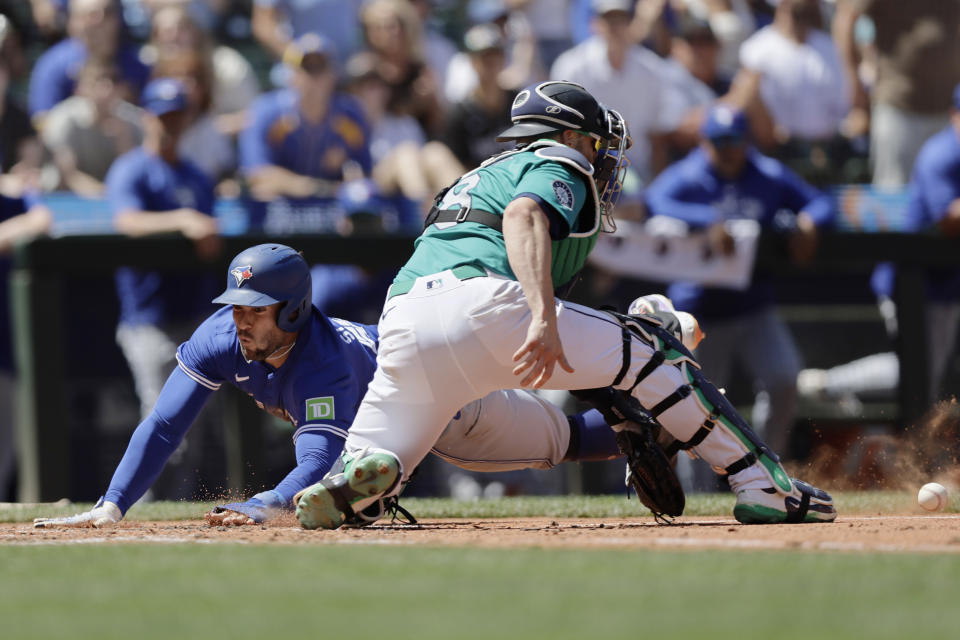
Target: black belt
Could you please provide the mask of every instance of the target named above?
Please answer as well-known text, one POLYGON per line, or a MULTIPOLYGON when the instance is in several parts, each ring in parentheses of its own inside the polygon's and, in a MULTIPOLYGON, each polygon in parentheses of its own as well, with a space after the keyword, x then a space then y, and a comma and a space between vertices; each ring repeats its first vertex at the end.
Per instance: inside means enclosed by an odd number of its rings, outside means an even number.
POLYGON ((424 225, 424 229, 436 223, 454 222, 458 223, 467 222, 472 222, 482 224, 502 233, 502 216, 486 211, 467 208, 440 210, 434 206, 426 217, 424 225))

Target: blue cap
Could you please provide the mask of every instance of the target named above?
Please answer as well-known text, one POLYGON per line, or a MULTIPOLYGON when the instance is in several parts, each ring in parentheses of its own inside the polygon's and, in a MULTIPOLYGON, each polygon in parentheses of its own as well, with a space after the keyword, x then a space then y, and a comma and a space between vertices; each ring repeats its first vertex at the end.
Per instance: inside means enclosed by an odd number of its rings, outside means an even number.
POLYGON ((747 118, 743 112, 725 104, 717 104, 710 109, 701 128, 701 133, 704 138, 713 140, 721 138, 734 138, 741 139, 746 138, 749 129, 747 118))
POLYGON ((187 107, 187 95, 185 86, 178 80, 171 78, 160 78, 152 81, 145 87, 141 99, 143 108, 153 114, 159 116, 176 111, 182 110, 187 107))

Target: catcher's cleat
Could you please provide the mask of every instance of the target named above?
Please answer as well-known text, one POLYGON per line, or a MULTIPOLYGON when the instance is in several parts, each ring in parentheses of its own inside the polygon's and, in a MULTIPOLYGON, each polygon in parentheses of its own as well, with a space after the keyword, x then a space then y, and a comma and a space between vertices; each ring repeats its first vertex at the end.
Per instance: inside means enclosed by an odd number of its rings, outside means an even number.
POLYGON ((398 459, 386 452, 375 452, 359 456, 348 463, 343 473, 333 475, 299 493, 296 502, 296 515, 301 525, 307 529, 337 529, 363 509, 378 499, 395 485, 399 477, 400 465, 398 459))
POLYGON ((826 492, 798 479, 791 478, 794 488, 792 494, 785 497, 774 488, 760 489, 749 489, 741 491, 737 494, 737 503, 734 509, 734 517, 740 522, 746 524, 759 524, 831 522, 836 519, 837 513, 831 496, 826 492))

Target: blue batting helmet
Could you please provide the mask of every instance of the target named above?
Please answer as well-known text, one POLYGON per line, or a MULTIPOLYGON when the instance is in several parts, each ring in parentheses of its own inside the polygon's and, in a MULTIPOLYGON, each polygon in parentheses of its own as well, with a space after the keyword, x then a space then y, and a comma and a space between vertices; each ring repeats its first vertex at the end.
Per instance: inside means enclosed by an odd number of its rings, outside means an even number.
POLYGON ((304 258, 295 250, 285 245, 270 243, 251 247, 238 254, 232 261, 228 269, 226 290, 212 302, 216 303, 247 306, 266 306, 282 302, 277 319, 277 324, 280 329, 291 332, 301 329, 311 317, 311 294, 312 290, 310 270, 304 258))

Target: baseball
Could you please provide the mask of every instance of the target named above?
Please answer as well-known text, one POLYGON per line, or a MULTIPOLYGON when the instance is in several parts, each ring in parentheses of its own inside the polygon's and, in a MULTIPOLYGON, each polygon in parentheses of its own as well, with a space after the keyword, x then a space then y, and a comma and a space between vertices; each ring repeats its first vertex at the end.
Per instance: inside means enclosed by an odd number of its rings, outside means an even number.
POLYGON ((925 484, 921 487, 918 493, 918 503, 925 509, 931 511, 938 511, 946 506, 948 494, 946 488, 942 485, 935 482, 925 484))

